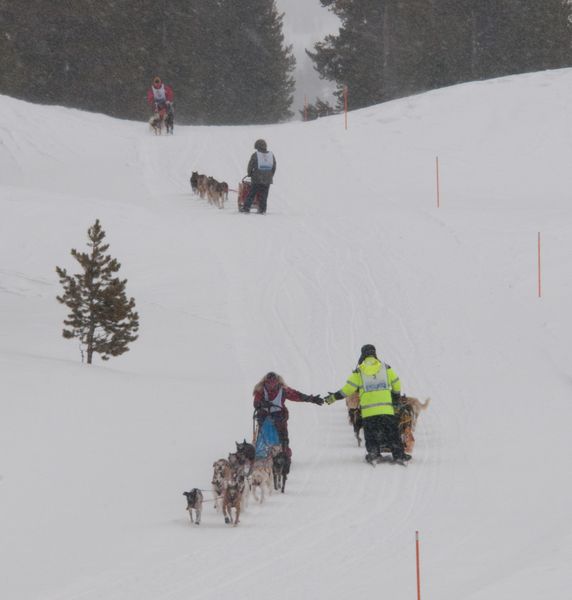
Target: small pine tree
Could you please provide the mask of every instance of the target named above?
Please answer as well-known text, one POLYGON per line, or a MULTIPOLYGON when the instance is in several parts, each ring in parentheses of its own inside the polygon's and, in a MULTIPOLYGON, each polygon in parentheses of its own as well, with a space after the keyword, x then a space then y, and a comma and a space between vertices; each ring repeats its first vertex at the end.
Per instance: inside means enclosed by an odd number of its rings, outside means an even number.
POLYGON ((314 104, 308 104, 305 109, 299 111, 301 115, 304 119, 308 121, 317 119, 321 117, 329 116, 335 114, 338 112, 328 101, 324 101, 317 97, 314 104))
POLYGON ((79 263, 84 272, 69 276, 65 269, 55 267, 65 292, 56 298, 59 302, 66 305, 71 311, 64 321, 63 337, 67 339, 78 338, 82 349, 85 348, 88 364, 92 363, 93 353, 100 353, 102 360, 107 360, 112 356, 118 356, 128 351, 128 344, 138 339, 139 320, 138 313, 134 311, 135 303, 133 298, 128 300, 125 293, 126 280, 121 280, 113 276, 122 265, 105 253, 110 245, 102 243, 106 235, 97 219, 95 224, 88 229, 88 246, 92 250, 88 253, 82 253, 72 248, 71 254, 79 263))

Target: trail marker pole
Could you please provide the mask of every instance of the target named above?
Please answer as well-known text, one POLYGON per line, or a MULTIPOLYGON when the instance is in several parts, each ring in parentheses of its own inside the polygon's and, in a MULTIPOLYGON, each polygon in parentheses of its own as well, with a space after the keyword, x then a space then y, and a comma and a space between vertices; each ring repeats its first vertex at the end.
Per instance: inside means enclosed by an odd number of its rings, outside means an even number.
POLYGON ((541 235, 538 231, 537 244, 537 252, 538 258, 537 256, 538 288, 538 297, 541 298, 542 294, 541 268, 541 235))
POLYGON ((437 208, 441 207, 440 206, 440 179, 439 162, 439 158, 437 155, 436 160, 436 194, 437 208))
POLYGON ((415 532, 416 550, 416 566, 417 588, 417 600, 421 599, 420 575, 420 559, 419 536, 419 532, 417 531, 415 532))
POLYGON ((344 106, 345 126, 346 131, 348 127, 348 86, 344 85, 344 106))

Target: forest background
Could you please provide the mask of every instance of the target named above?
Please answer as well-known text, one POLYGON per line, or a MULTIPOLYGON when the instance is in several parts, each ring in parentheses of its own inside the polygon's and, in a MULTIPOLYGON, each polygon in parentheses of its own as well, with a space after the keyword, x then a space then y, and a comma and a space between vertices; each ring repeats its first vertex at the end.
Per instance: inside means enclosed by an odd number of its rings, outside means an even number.
MULTIPOLYGON (((158 73, 175 88, 177 121, 190 124, 261 124, 291 120, 303 107, 294 105, 296 61, 291 40, 285 38, 284 16, 279 7, 289 5, 285 0, 240 0, 79 0, 55 3, 49 0, 26 0, 17 3, 0 0, 0 93, 38 103, 63 105, 130 119, 144 118, 148 112, 144 96, 152 78, 158 73)), ((572 66, 570 0, 318 0, 330 27, 333 14, 340 20, 339 30, 312 44, 307 53, 321 78, 332 83, 337 110, 341 105, 344 85, 350 90, 350 108, 355 109, 457 83, 533 71, 572 66)), ((300 8, 290 2, 292 13, 300 8)))

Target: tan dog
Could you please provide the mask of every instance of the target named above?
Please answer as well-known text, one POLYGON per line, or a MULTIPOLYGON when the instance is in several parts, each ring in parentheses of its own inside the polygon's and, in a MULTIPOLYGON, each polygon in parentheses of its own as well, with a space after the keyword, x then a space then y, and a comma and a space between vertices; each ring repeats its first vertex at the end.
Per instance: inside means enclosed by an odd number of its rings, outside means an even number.
POLYGON ((208 188, 208 179, 207 175, 199 174, 197 180, 197 187, 199 198, 203 199, 207 196, 208 188))
POLYGON ((225 484, 228 478, 228 474, 230 471, 230 464, 228 460, 221 458, 213 463, 213 477, 211 482, 214 499, 214 506, 216 511, 220 512, 222 506, 225 484))
POLYGON ((219 199, 221 203, 220 196, 218 190, 218 181, 210 175, 207 179, 207 198, 209 203, 215 206, 219 207, 219 199))
POLYGON ((253 497, 258 503, 263 503, 265 496, 265 490, 271 495, 273 486, 272 463, 272 457, 268 460, 255 462, 254 467, 249 474, 248 478, 253 497))
POLYGON ((363 420, 361 416, 361 411, 359 407, 360 400, 358 391, 344 399, 348 410, 348 420, 354 431, 355 436, 359 446, 361 446, 362 440, 360 432, 363 426, 363 420))
POLYGON ((430 402, 430 398, 427 398, 424 403, 415 397, 402 396, 399 402, 400 404, 400 429, 404 445, 405 452, 408 454, 412 453, 415 443, 414 433, 419 415, 421 411, 426 410, 430 402))

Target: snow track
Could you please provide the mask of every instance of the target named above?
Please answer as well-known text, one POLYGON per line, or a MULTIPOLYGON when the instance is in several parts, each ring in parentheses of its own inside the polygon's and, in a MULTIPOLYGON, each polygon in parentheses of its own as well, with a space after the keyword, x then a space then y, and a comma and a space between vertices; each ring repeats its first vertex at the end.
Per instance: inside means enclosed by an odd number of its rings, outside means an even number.
POLYGON ((339 117, 269 127, 175 127, 175 136, 152 137, 145 125, 52 107, 40 107, 0 97, 0 258, 0 364, 3 388, 0 415, 0 562, 5 568, 0 595, 15 600, 148 600, 293 599, 332 600, 382 595, 414 598, 414 531, 421 530, 423 554, 423 597, 445 600, 535 599, 540 587, 563 598, 570 585, 571 531, 567 519, 569 486, 560 475, 571 470, 567 448, 571 373, 568 360, 570 331, 570 171, 561 167, 570 148, 559 132, 572 128, 570 113, 560 99, 572 90, 572 73, 566 70, 451 88, 352 113, 348 131, 339 117), (228 528, 207 499, 200 528, 189 524, 182 492, 193 487, 209 488, 213 461, 234 450, 234 442, 252 436, 251 389, 266 371, 277 370, 291 386, 312 395, 340 388, 351 371, 363 343, 373 343, 400 376, 406 393, 433 401, 419 419, 414 459, 407 469, 385 463, 371 470, 356 444, 342 401, 331 407, 290 403, 290 433, 294 463, 284 494, 274 494, 261 506, 251 501, 237 528, 228 528), (86 229, 99 217, 141 316, 141 337, 126 356, 89 368, 80 364, 77 346, 62 339, 55 264, 75 270, 68 250, 84 246, 86 229), (255 139, 265 137, 279 164, 266 216, 237 214, 235 193, 222 211, 191 195, 189 177, 193 169, 225 181, 235 190, 244 172, 255 139), (536 232, 541 230, 546 241, 545 298, 535 296, 536 232), (442 208, 434 207, 434 155, 442 157, 442 208))

